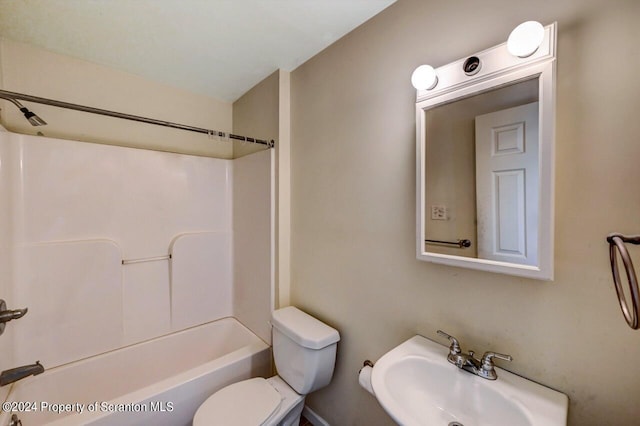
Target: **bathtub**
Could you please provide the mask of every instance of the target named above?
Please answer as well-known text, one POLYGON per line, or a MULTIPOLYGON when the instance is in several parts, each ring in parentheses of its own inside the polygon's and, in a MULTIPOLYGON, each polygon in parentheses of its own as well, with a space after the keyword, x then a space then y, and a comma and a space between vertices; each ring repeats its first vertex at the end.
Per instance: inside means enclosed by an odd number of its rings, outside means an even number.
POLYGON ((210 323, 51 369, 40 375, 27 378, 12 385, 4 402, 0 422, 0 426, 8 426, 12 414, 17 414, 24 426, 43 425, 189 425, 199 405, 214 392, 231 383, 256 376, 269 377, 271 370, 271 353, 268 345, 233 318, 225 318, 210 323), (17 410, 10 413, 5 408, 17 410))

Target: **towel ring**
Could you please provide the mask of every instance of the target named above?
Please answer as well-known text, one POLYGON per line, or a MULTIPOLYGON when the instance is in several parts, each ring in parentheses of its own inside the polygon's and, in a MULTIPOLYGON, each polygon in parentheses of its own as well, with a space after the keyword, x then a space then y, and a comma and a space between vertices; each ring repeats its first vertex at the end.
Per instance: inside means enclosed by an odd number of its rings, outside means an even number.
POLYGON ((624 243, 628 242, 636 245, 640 245, 640 236, 626 236, 617 233, 613 233, 607 236, 607 240, 610 244, 609 253, 613 278, 620 306, 624 317, 629 327, 635 330, 640 328, 638 311, 640 303, 640 293, 638 287, 638 283, 633 264, 628 252, 624 243), (624 266, 628 282, 631 299, 631 308, 625 297, 620 278, 617 257, 617 252, 619 252, 624 266))

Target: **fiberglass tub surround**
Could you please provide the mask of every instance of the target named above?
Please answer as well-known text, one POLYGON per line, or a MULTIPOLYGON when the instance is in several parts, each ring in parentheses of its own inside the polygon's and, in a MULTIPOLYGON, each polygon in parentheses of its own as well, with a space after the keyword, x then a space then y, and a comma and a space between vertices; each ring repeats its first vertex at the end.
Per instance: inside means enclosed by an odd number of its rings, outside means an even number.
MULTIPOLYGON (((180 366, 191 350, 208 352, 209 345, 225 347, 229 332, 202 339, 200 348, 177 345, 171 359, 156 351, 134 356, 112 371, 96 363, 90 364, 101 374, 89 383, 82 380, 82 360, 196 327, 234 315, 254 333, 253 338, 270 343, 269 327, 271 284, 269 274, 242 275, 242 282, 234 282, 234 269, 256 270, 270 264, 271 151, 263 151, 234 161, 38 137, 0 132, 0 197, 7 210, 0 223, 10 240, 2 244, 10 254, 0 285, 1 294, 10 307, 29 307, 28 315, 9 323, 2 338, 3 354, 0 371, 40 361, 48 371, 1 388, 3 401, 10 386, 12 396, 39 396, 39 386, 63 386, 62 382, 77 383, 79 393, 68 394, 71 400, 57 402, 74 403, 91 388, 113 380, 134 381, 133 387, 97 397, 99 401, 109 401, 196 367, 180 366), (234 216, 244 217, 243 208, 254 212, 257 218, 248 239, 244 229, 234 229, 234 216), (138 383, 124 365, 146 363, 153 365, 151 377, 138 383), (254 256, 256 250, 266 248, 262 256, 254 256), (248 254, 245 258, 233 254, 238 251, 248 254), (170 364, 179 360, 176 372, 170 364), (59 377, 56 385, 44 385, 59 377), (243 290, 245 286, 256 290, 251 293, 243 290), (238 191, 233 185, 236 180, 240 182, 238 191)), ((197 362, 206 364, 240 347, 209 355, 197 362)), ((252 363, 239 375, 247 379, 252 363)), ((106 364, 110 358, 99 358, 106 364)))

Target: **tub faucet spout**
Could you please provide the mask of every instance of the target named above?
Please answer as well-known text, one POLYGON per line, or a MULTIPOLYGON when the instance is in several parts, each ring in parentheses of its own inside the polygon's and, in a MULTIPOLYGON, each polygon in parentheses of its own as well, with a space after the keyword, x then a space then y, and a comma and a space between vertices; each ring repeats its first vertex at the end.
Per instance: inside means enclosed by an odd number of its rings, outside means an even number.
POLYGON ((0 374, 0 386, 4 386, 12 383, 32 375, 34 376, 40 374, 44 372, 44 368, 41 363, 37 360, 35 364, 27 365, 3 371, 0 374))

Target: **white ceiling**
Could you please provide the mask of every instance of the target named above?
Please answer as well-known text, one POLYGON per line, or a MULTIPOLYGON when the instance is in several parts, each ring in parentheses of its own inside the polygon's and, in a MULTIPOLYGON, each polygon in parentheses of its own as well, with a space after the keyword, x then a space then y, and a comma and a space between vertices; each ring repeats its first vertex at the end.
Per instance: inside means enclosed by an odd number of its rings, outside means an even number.
POLYGON ((233 101, 278 68, 290 71, 394 2, 394 0, 24 0, 0 0, 0 36, 136 74, 146 78, 227 101, 233 101))

